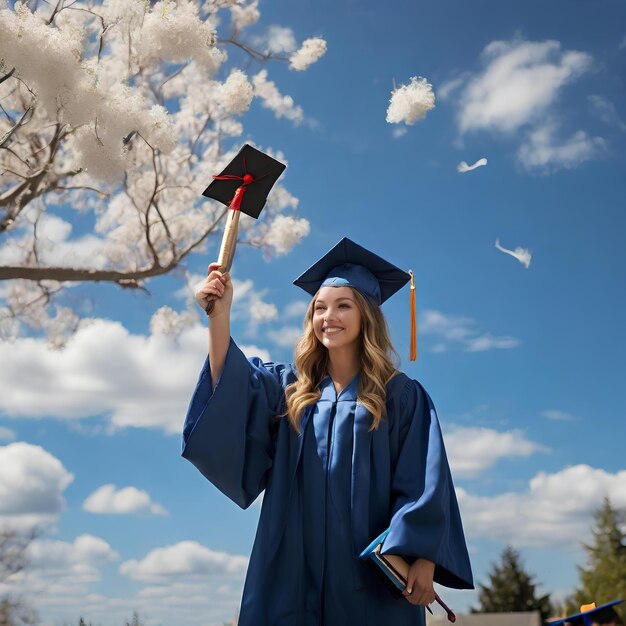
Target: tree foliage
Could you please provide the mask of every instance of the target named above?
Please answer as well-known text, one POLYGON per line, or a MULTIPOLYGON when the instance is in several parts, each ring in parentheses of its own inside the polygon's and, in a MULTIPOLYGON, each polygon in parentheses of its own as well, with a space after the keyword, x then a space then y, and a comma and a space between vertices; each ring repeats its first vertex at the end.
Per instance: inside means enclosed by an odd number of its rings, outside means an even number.
MULTIPOLYGON (((14 529, 2 529, 0 533, 0 583, 5 583, 12 577, 20 574, 27 567, 27 549, 34 537, 34 533, 21 533, 14 529)), ((28 626, 36 622, 36 613, 20 598, 5 596, 0 599, 0 626, 28 626)))
MULTIPOLYGON (((60 336, 75 329, 80 320, 64 293, 68 284, 108 282, 127 288, 142 288, 147 280, 170 272, 205 244, 224 218, 225 206, 201 198, 201 191, 234 155, 242 143, 242 116, 254 101, 297 124, 304 114, 289 96, 282 95, 266 70, 254 64, 275 60, 288 62, 291 70, 302 71, 324 54, 326 45, 321 38, 306 39, 299 48, 289 28, 262 29, 256 24, 260 17, 257 0, 72 0, 16 2, 14 8, 0 0, 0 287, 0 336, 15 335, 26 328, 41 328, 60 336)), ((280 183, 273 190, 261 221, 242 216, 241 239, 271 254, 288 252, 308 231, 308 222, 291 214, 298 202, 280 183)))
POLYGON ((603 504, 595 513, 592 531, 593 539, 591 543, 583 545, 587 553, 587 566, 579 568, 580 585, 568 602, 568 608, 575 611, 583 604, 594 602, 598 605, 617 599, 626 598, 626 535, 624 530, 626 518, 625 514, 612 506, 609 499, 605 498, 603 504))
POLYGON ((508 545, 502 552, 500 564, 494 564, 489 574, 489 584, 479 584, 479 597, 480 607, 471 611, 488 613, 499 612, 518 612, 539 611, 543 619, 547 618, 551 613, 550 595, 537 596, 537 585, 530 574, 524 570, 519 553, 508 545))

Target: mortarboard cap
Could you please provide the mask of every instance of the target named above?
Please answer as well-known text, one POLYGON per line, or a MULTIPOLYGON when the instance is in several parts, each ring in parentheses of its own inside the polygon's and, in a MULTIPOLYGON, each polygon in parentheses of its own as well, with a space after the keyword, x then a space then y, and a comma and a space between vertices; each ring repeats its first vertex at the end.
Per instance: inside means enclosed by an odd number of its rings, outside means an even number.
POLYGON ((597 606, 593 603, 586 605, 581 605, 579 613, 567 617, 548 619, 545 623, 550 626, 557 626, 571 623, 574 626, 592 626, 595 620, 600 617, 601 612, 614 605, 624 601, 620 599, 621 600, 616 600, 597 606))
POLYGON ((241 211, 252 217, 257 218, 265 205, 269 191, 287 166, 246 143, 234 158, 219 175, 214 176, 214 181, 204 190, 203 195, 217 200, 233 209, 241 211))
POLYGON ((411 279, 409 274, 363 247, 345 237, 293 282, 311 295, 315 295, 322 286, 351 286, 363 294, 371 298, 379 305, 385 301, 405 285, 411 279))
POLYGON ((365 248, 345 237, 293 282, 313 297, 323 286, 351 286, 380 305, 410 281, 411 285, 410 303, 411 309, 411 361, 416 359, 415 287, 412 273, 406 272, 365 248))

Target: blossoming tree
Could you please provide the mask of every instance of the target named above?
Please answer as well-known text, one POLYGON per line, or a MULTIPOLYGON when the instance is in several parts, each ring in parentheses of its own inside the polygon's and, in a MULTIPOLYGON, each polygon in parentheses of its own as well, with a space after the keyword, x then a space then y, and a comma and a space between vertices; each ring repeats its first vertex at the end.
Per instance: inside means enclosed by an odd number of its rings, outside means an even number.
MULTIPOLYGON (((325 54, 326 44, 321 38, 306 39, 299 48, 290 29, 273 26, 246 42, 246 33, 259 19, 258 0, 56 0, 47 3, 0 0, 0 336, 16 335, 26 328, 43 328, 53 337, 63 337, 80 323, 78 315, 63 298, 68 286, 82 282, 111 282, 127 288, 141 288, 149 278, 169 273, 217 232, 226 208, 199 195, 209 180, 229 162, 243 142, 235 139, 244 133, 240 118, 255 98, 278 116, 299 122, 303 111, 268 78, 267 68, 256 65, 256 73, 241 71, 245 61, 281 60, 300 72, 325 54)), ((308 232, 308 221, 293 215, 298 202, 282 185, 276 184, 260 222, 242 216, 239 238, 270 253, 285 254, 308 232)))

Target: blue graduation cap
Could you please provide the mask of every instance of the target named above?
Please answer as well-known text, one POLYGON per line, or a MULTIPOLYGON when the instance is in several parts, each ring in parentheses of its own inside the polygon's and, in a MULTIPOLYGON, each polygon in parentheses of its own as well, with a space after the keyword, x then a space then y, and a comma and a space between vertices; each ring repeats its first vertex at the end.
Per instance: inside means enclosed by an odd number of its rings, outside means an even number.
POLYGON ((411 280, 410 304, 411 308, 411 361, 416 359, 415 286, 412 271, 406 272, 344 236, 339 242, 293 282, 313 297, 324 286, 351 286, 375 302, 379 306, 411 280))
POLYGON ((579 613, 566 617, 546 620, 546 624, 550 626, 557 626, 561 625, 574 626, 591 626, 595 623, 604 624, 613 619, 606 620, 604 615, 608 614, 613 618, 614 612, 610 607, 624 601, 619 599, 597 606, 593 603, 581 606, 579 613))

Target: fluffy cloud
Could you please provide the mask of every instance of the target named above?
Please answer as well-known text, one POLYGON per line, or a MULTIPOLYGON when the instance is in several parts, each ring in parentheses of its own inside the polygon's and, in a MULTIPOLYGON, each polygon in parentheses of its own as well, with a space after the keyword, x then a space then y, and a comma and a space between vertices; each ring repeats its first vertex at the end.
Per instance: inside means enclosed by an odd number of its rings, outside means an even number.
POLYGON ((101 538, 86 534, 78 537, 71 543, 53 540, 35 540, 28 548, 29 570, 39 579, 51 579, 61 590, 66 583, 87 583, 96 581, 101 579, 99 567, 107 563, 117 560, 120 556, 108 543, 101 538))
POLYGON ((232 575, 242 577, 246 570, 248 562, 246 557, 211 550, 194 541, 183 541, 174 545, 155 549, 149 553, 141 560, 130 560, 120 564, 120 573, 134 580, 152 583, 161 583, 188 578, 214 576, 218 577, 232 575))
POLYGON ((39 446, 21 442, 15 442, 0 448, 0 522, 11 527, 27 528, 54 523, 65 508, 63 492, 74 478, 57 458, 39 446))
POLYGON ((577 131, 565 140, 557 140, 556 135, 556 128, 554 124, 549 123, 540 126, 531 131, 526 139, 520 147, 517 156, 519 162, 525 169, 547 173, 561 168, 570 169, 575 168, 587 161, 596 158, 604 153, 606 148, 606 141, 600 137, 590 137, 585 131, 577 131))
POLYGON ((494 41, 487 45, 483 52, 484 70, 478 74, 469 76, 459 100, 461 104, 458 116, 459 127, 462 133, 474 130, 487 129, 509 132, 543 116, 549 107, 554 103, 563 87, 577 78, 591 67, 592 58, 584 52, 562 50, 560 42, 552 40, 540 42, 515 40, 511 41, 494 41))
POLYGON ((447 452, 454 475, 458 477, 473 477, 490 468, 502 459, 516 457, 526 457, 537 452, 543 452, 548 451, 544 446, 526 439, 523 432, 517 430, 502 432, 487 428, 454 426, 446 431, 445 435, 447 452))
POLYGON ((420 317, 419 327, 421 335, 433 335, 439 340, 433 347, 433 352, 445 352, 451 347, 456 345, 469 352, 476 352, 494 349, 511 349, 521 344, 520 340, 513 337, 503 336, 496 336, 479 331, 477 322, 470 318, 448 315, 435 310, 425 310, 420 317))
POLYGON ((457 490, 465 527, 471 537, 497 538, 506 543, 514 536, 517 547, 532 546, 546 547, 579 545, 590 533, 594 511, 600 507, 605 496, 609 497, 614 507, 626 508, 626 469, 614 474, 582 464, 569 467, 553 474, 541 472, 531 479, 527 490, 521 493, 511 492, 490 497, 472 495, 461 489, 457 490))
MULTIPOLYGON (((159 334, 145 336, 132 334, 119 323, 105 320, 93 320, 90 324, 78 330, 62 351, 51 349, 44 341, 33 338, 19 338, 12 342, 0 342, 0 361, 3 365, 0 375, 0 385, 5 391, 0 396, 0 411, 10 417, 53 418, 73 420, 99 415, 107 415, 113 427, 140 427, 159 428, 168 433, 178 433, 201 366, 206 356, 206 329, 198 324, 184 330, 176 337, 159 334), (32 393, 35 384, 38 393, 32 393)), ((269 360, 266 352, 253 346, 241 345, 243 352, 269 360)), ((60 490, 45 490, 45 497, 52 498, 60 490)))
POLYGON ((152 502, 150 495, 145 491, 129 486, 118 490, 113 484, 102 485, 87 498, 83 504, 83 509, 92 513, 105 514, 118 514, 149 513, 157 515, 167 515, 167 511, 159 504, 152 502))

